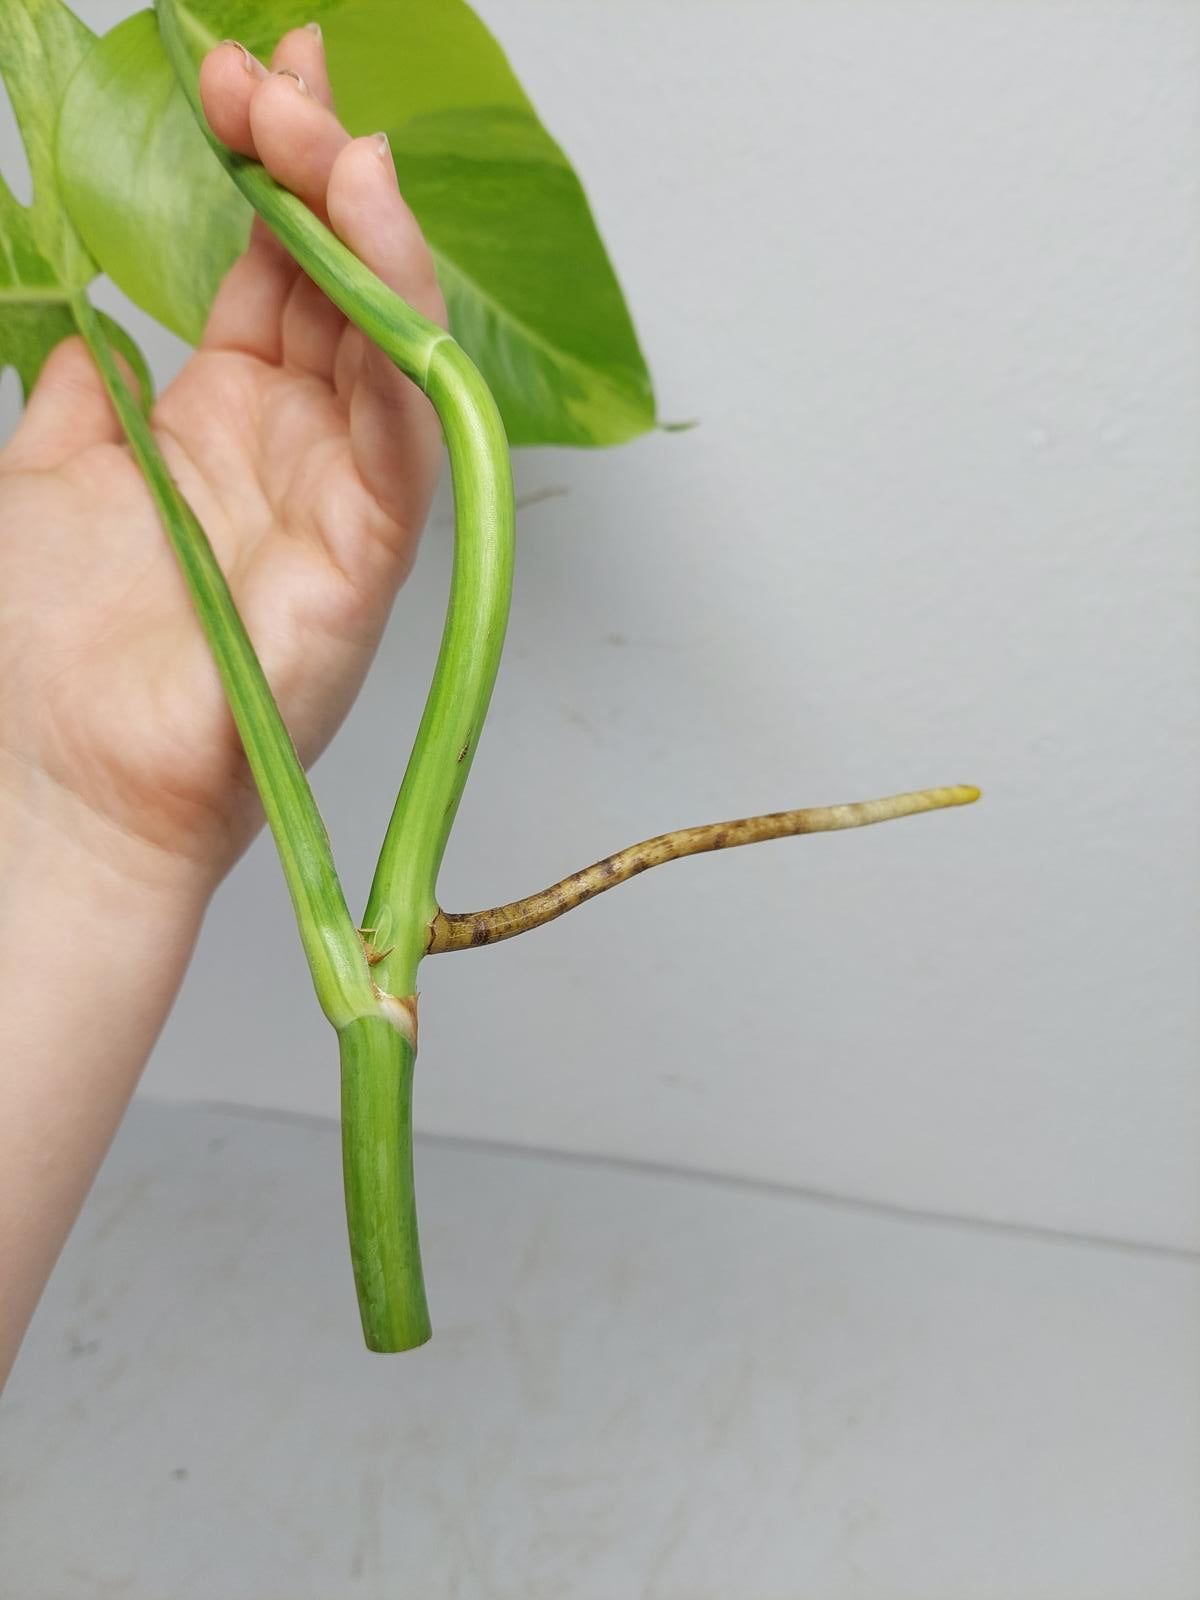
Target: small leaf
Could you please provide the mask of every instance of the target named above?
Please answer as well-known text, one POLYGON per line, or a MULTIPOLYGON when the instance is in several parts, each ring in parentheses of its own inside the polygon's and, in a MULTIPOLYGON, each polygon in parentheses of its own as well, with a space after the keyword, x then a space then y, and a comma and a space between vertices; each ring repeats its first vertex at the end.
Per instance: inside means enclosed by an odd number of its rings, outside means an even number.
POLYGON ((98 262, 129 298, 190 343, 198 343, 210 303, 223 276, 247 243, 252 213, 207 146, 162 49, 153 12, 145 11, 126 19, 103 38, 65 95, 59 125, 59 178, 71 216, 98 262))
MULTIPOLYGON (((77 332, 69 301, 91 281, 98 271, 66 213, 57 185, 54 154, 55 119, 70 78, 93 47, 95 37, 60 0, 4 0, 0 7, 0 69, 23 137, 33 181, 31 205, 21 206, 0 176, 0 368, 14 366, 27 397, 49 352, 64 338, 77 332)), ((148 369, 134 342, 108 317, 104 325, 135 371, 146 405, 152 393, 148 369)))
MULTIPOLYGON (((402 187, 434 250, 454 332, 481 369, 498 401, 512 444, 606 445, 620 442, 655 426, 652 385, 622 294, 575 172, 533 111, 496 40, 462 0, 314 0, 307 12, 323 26, 340 116, 353 133, 388 130, 402 187)), ((145 14, 122 24, 100 43, 70 87, 60 125, 58 161, 70 210, 96 259, 134 300, 186 337, 197 338, 220 277, 243 247, 247 208, 198 136, 145 14)), ((179 9, 197 61, 220 38, 237 37, 263 58, 297 17, 284 0, 190 0, 179 9)))
POLYGON ((94 35, 58 0, 14 0, 0 8, 0 67, 23 138, 33 179, 33 200, 28 207, 21 205, 0 176, 0 367, 14 366, 27 396, 50 349, 76 330, 68 304, 70 295, 86 285, 96 270, 61 209, 54 180, 53 135, 55 110, 69 78, 89 49, 94 35))
POLYGON ((96 40, 90 30, 59 0, 8 0, 0 10, 0 68, 23 138, 33 180, 33 197, 30 207, 22 208, 25 230, 56 284, 76 289, 90 281, 96 270, 62 209, 57 192, 54 155, 54 122, 66 85, 96 40))

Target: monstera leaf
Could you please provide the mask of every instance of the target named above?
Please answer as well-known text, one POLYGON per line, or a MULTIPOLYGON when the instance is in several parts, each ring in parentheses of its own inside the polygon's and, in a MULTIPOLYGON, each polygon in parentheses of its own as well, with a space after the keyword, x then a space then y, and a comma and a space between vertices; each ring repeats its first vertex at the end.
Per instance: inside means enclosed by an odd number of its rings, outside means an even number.
MULTIPOLYGON (((68 81, 92 46, 95 36, 58 0, 2 0, 0 7, 0 67, 24 141, 33 181, 32 203, 21 206, 0 174, 0 369, 14 366, 27 396, 49 351, 76 329, 70 303, 98 271, 65 212, 55 180, 54 121, 68 81)), ((138 375, 145 399, 149 398, 149 376, 134 342, 108 318, 104 319, 109 335, 138 375)))
MULTIPOLYGON (((353 133, 388 130, 403 190, 434 249, 454 333, 480 367, 498 401, 512 444, 609 445, 634 437, 656 423, 651 381, 623 297, 578 179, 563 153, 541 124, 494 38, 464 0, 308 0, 305 12, 323 27, 340 116, 353 133)), ((250 221, 246 205, 209 152, 174 81, 149 12, 120 24, 92 50, 67 90, 58 136, 58 168, 70 212, 94 257, 132 299, 187 338, 196 340, 220 277, 242 247, 250 221)), ((298 18, 281 0, 187 0, 178 8, 197 63, 210 45, 233 36, 263 57, 298 18)))

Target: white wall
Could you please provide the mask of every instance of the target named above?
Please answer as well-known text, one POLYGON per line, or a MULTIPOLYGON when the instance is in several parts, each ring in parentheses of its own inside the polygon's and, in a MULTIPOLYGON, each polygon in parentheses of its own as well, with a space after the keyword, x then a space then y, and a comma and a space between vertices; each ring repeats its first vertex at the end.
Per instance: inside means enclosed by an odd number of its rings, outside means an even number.
MULTIPOLYGON (((424 1129, 680 1164, 965 1214, 1200 1247, 1200 1086, 1197 1065, 1197 546, 1200 404, 1200 8, 1193 3, 837 0, 487 0, 481 8, 585 178, 634 307, 668 418, 700 418, 701 427, 602 455, 529 451, 517 463, 521 490, 563 489, 524 512, 511 647, 443 878, 447 906, 466 909, 524 893, 624 843, 674 825, 963 779, 984 785, 982 807, 855 834, 780 843, 657 872, 529 939, 424 968, 417 1120, 424 1129)), ((218 898, 183 997, 145 1080, 148 1094, 337 1111, 336 1049, 310 996, 270 846, 261 842, 218 898)), ((446 587, 450 531, 444 504, 357 710, 314 776, 355 904, 361 903, 432 663, 446 587)), ((80 6, 100 26, 132 6, 80 6)), ((166 337, 150 340, 165 376, 176 357, 166 337)))

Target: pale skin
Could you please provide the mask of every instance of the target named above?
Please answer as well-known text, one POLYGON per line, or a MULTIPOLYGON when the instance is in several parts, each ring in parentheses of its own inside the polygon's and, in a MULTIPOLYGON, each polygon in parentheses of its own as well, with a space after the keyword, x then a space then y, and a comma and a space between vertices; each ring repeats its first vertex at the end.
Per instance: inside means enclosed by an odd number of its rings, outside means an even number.
MULTIPOLYGON (((153 508, 86 351, 75 339, 55 350, 0 461, 0 1379, 1 1383, 181 983, 210 896, 261 825, 261 813, 206 645, 153 508)), ((423 396, 363 340, 259 226, 218 294, 202 344, 156 405, 153 421, 166 459, 210 537, 303 760, 312 761, 334 733, 360 686, 427 515, 442 456, 437 421, 423 396)), ((268 69, 230 43, 211 52, 200 74, 204 109, 214 133, 302 197, 370 268, 428 318, 446 321, 431 255, 399 192, 385 140, 349 137, 334 115, 319 33, 301 28, 281 39, 268 69)))

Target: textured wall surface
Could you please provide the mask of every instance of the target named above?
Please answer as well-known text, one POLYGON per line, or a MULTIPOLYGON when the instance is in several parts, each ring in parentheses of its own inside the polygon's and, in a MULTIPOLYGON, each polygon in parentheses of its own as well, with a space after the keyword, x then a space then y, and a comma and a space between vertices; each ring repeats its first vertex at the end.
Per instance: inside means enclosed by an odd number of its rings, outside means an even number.
MULTIPOLYGON (((668 417, 701 423, 606 455, 529 451, 517 463, 521 491, 557 491, 524 511, 510 649, 443 878, 446 905, 464 909, 520 895, 627 841, 682 823, 967 779, 986 788, 984 806, 867 832, 780 843, 656 872, 529 939, 425 968, 417 1116, 424 1129, 722 1171, 919 1207, 1177 1245, 1200 1245, 1197 953, 1197 539, 1200 414, 1200 9, 1189 3, 802 3, 798 0, 482 0, 536 103, 581 170, 629 293, 668 417)), ((215 902, 188 984, 144 1082, 147 1094, 337 1111, 336 1050, 310 996, 270 846, 259 843, 215 902)), ((355 906, 361 903, 436 649, 450 556, 444 499, 359 706, 314 775, 355 906)), ((181 354, 165 335, 146 335, 164 380, 181 354)), ((133 7, 79 5, 98 28, 133 7)))

